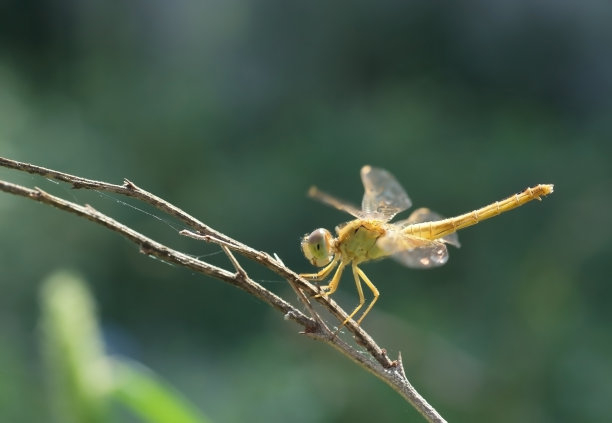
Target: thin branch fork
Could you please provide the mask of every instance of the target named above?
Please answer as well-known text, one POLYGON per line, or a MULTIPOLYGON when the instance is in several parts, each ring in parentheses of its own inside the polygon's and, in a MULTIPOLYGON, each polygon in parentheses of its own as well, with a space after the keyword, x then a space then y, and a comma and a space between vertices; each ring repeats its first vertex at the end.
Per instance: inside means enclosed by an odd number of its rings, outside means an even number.
POLYGON ((332 300, 324 297, 314 297, 319 291, 316 286, 301 278, 278 259, 264 252, 259 251, 215 230, 172 204, 142 189, 126 179, 121 186, 80 177, 34 165, 0 157, 0 166, 38 175, 71 184, 74 189, 86 189, 109 192, 138 199, 177 219, 191 229, 180 231, 182 235, 217 244, 221 247, 234 269, 234 273, 166 246, 126 226, 88 205, 80 205, 50 194, 38 188, 30 188, 0 180, 0 191, 28 198, 80 216, 116 232, 138 245, 141 252, 227 282, 253 295, 282 313, 286 319, 296 322, 304 328, 303 333, 312 338, 325 342, 385 382, 409 402, 430 422, 445 422, 438 412, 416 391, 406 378, 400 357, 396 360, 391 360, 383 349, 359 326, 350 319, 345 326, 352 334, 356 342, 370 353, 371 359, 343 340, 327 327, 312 308, 310 301, 314 299, 338 319, 343 322, 348 314, 332 300), (251 279, 235 257, 233 251, 266 267, 287 280, 308 312, 308 316, 285 300, 251 279))

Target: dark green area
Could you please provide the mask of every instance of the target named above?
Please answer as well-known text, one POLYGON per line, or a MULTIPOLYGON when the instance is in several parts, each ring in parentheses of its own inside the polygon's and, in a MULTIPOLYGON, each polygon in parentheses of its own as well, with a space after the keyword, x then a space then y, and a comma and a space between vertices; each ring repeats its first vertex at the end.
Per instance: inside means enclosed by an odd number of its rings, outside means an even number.
MULTIPOLYGON (((312 271, 298 250, 300 236, 319 226, 331 228, 348 217, 305 198, 311 183, 358 204, 362 191, 358 173, 363 163, 388 168, 409 192, 415 206, 428 206, 446 216, 466 212, 537 183, 555 183, 555 194, 460 233, 462 249, 452 249, 449 264, 437 270, 415 272, 388 260, 363 267, 381 291, 380 300, 363 324, 392 355, 402 352, 407 374, 417 388, 449 421, 596 422, 610 420, 609 399, 612 395, 611 285, 612 133, 612 7, 606 2, 471 2, 451 5, 432 2, 303 2, 237 0, 209 2, 6 1, 0 8, 0 155, 119 184, 124 177, 178 205, 215 228, 260 249, 277 254, 296 271, 312 271)), ((42 361, 35 336, 40 312, 37 300, 41 281, 57 268, 76 268, 91 282, 107 347, 147 365, 178 389, 214 421, 291 421, 296 422, 423 421, 390 389, 332 351, 297 334, 298 328, 243 292, 222 283, 150 259, 115 234, 73 216, 2 193, 0 205, 0 422, 44 421, 50 406, 44 395, 42 361)), ((39 187, 78 202, 89 203, 161 241, 229 267, 219 249, 177 236, 178 223, 160 220, 97 193, 74 191, 46 180, 0 169, 0 178, 39 187)), ((250 274, 273 291, 294 299, 289 287, 277 276, 241 259, 250 274)), ((358 300, 352 280, 346 275, 335 298, 350 309, 358 300)), ((126 201, 152 214, 150 208, 126 201)))

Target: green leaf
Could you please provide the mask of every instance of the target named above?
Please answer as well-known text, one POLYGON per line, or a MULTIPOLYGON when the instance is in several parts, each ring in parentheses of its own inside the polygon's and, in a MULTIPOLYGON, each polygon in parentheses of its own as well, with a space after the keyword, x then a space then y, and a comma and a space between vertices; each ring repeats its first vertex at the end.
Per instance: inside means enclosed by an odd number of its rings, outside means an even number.
POLYGON ((41 323, 43 347, 45 362, 49 375, 50 391, 55 413, 58 421, 79 423, 83 422, 94 423, 102 423, 108 421, 108 410, 105 398, 113 387, 111 369, 103 351, 103 346, 96 319, 94 303, 84 281, 78 274, 68 271, 57 271, 43 282, 40 299, 42 310, 41 323))
POLYGON ((205 417, 189 402, 168 384, 160 379, 151 371, 138 363, 122 359, 114 358, 112 360, 115 379, 114 397, 135 414, 141 417, 144 421, 152 423, 210 423, 209 419, 205 417))

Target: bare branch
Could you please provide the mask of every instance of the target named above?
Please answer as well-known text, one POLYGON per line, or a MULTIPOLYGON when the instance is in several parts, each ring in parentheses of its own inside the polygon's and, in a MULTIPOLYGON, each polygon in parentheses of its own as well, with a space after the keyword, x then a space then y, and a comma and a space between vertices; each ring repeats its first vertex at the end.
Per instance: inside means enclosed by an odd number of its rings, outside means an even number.
MULTIPOLYGON (((386 383, 408 401, 430 422, 445 422, 437 412, 414 388, 406 378, 401 360, 391 360, 383 349, 359 326, 350 319, 345 326, 353 335, 356 343, 369 351, 367 355, 347 343, 329 329, 322 321, 312 307, 309 298, 319 293, 318 288, 300 277, 279 260, 264 252, 256 250, 206 225, 172 204, 138 187, 127 179, 122 186, 88 179, 49 169, 0 157, 0 166, 18 170, 71 184, 76 189, 88 189, 110 192, 138 199, 178 219, 195 231, 180 231, 184 235, 220 245, 228 257, 235 271, 231 272, 166 246, 118 222, 88 205, 80 205, 50 194, 38 188, 33 189, 0 180, 0 190, 37 201, 83 217, 117 232, 139 246, 141 252, 227 282, 253 295, 282 313, 286 319, 294 321, 303 327, 307 336, 327 343, 386 383), (261 264, 287 280, 310 315, 306 315, 287 301, 273 293, 251 279, 236 259, 232 251, 261 264)), ((331 299, 316 296, 317 301, 340 321, 344 321, 348 314, 331 299)))

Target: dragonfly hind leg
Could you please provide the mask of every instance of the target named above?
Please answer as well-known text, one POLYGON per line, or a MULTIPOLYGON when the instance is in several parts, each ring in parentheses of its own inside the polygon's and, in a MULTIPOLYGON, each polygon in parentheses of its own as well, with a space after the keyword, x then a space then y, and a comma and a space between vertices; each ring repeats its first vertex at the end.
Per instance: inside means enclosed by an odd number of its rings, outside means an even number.
POLYGON ((352 265, 353 274, 360 301, 357 306, 344 321, 341 326, 343 326, 351 319, 355 316, 365 303, 365 298, 361 284, 361 280, 363 280, 371 291, 373 295, 373 299, 367 308, 356 322, 358 326, 363 319, 371 309, 377 300, 379 296, 379 292, 374 285, 360 268, 355 264, 352 265))
POLYGON ((365 298, 359 277, 358 271, 358 267, 353 263, 352 268, 356 287, 358 292, 359 298, 359 304, 355 308, 342 323, 341 327, 345 325, 348 321, 352 319, 357 312, 361 309, 365 302, 365 298))
MULTIPOLYGON (((355 279, 357 280, 359 276, 366 284, 371 291, 373 295, 373 299, 372 301, 357 321, 358 326, 364 318, 369 312, 378 299, 379 297, 379 291, 361 269, 356 266, 353 266, 353 271, 355 274, 355 279)), ((359 293, 363 302, 363 295, 361 291, 361 288, 358 284, 359 288, 359 293)), ((358 308, 352 313, 351 317, 355 312, 361 308, 362 304, 360 304, 358 308)))

